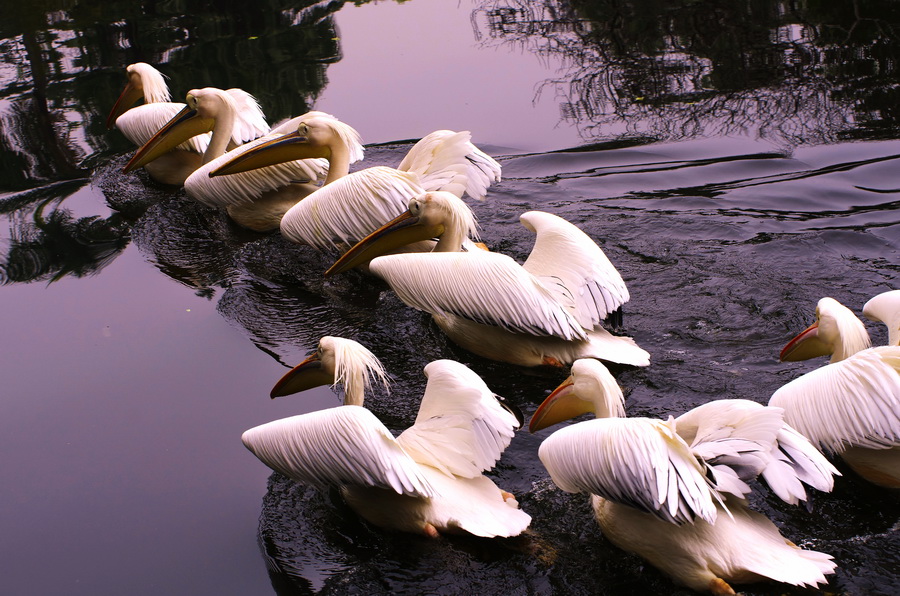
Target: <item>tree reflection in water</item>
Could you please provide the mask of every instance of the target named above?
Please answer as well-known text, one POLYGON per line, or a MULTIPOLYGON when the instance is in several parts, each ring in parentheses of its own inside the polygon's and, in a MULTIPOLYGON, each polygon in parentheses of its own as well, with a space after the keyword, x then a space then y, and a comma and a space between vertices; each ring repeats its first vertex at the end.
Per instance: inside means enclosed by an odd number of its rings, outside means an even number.
POLYGON ((900 7, 891 1, 798 3, 793 1, 709 0, 698 2, 627 1, 488 0, 473 17, 485 45, 516 44, 540 56, 562 59, 564 67, 556 78, 542 82, 538 93, 552 93, 562 99, 561 117, 577 124, 585 141, 593 142, 618 136, 648 136, 656 140, 679 140, 702 136, 723 135, 759 137, 786 148, 856 137, 897 136, 897 56, 900 46, 896 28, 900 21, 900 7))

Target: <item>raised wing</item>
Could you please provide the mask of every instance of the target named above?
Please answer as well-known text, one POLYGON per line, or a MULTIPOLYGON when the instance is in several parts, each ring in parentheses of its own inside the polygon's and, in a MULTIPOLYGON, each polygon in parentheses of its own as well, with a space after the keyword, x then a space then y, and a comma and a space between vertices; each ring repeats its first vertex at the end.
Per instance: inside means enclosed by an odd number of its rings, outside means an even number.
POLYGON ((420 474, 417 464, 405 453, 390 433, 371 412, 360 406, 341 406, 275 421, 244 431, 242 442, 267 466, 295 480, 321 488, 351 484, 391 489, 399 494, 431 498, 435 494, 427 479, 420 474))
POLYGON ((618 271, 595 242, 576 226, 557 216, 542 211, 529 211, 520 216, 521 223, 536 234, 535 245, 522 267, 535 276, 556 295, 560 303, 565 305, 582 327, 589 329, 597 327, 605 318, 623 305, 630 297, 624 281, 618 271))
POLYGON ((500 180, 501 174, 501 165, 471 143, 471 134, 467 131, 457 132, 446 130, 435 131, 424 137, 413 146, 398 167, 399 170, 412 172, 418 175, 420 184, 426 191, 441 190, 450 192, 461 198, 465 193, 478 200, 484 200, 489 185, 500 180))
POLYGON ((232 88, 225 91, 234 100, 236 112, 232 132, 232 142, 237 146, 248 142, 268 133, 270 128, 266 121, 265 116, 256 99, 246 91, 236 88, 232 88))
POLYGON ((540 445, 539 456, 554 482, 564 491, 596 494, 612 501, 631 506, 676 524, 692 522, 698 517, 714 524, 717 514, 716 505, 717 497, 708 485, 703 468, 684 441, 674 431, 673 424, 642 418, 605 418, 576 423, 555 432, 540 445))
POLYGON ((838 471, 806 440, 783 422, 782 408, 768 407, 745 399, 727 399, 709 402, 693 409, 675 419, 677 432, 690 446, 693 453, 708 465, 714 476, 717 490, 744 498, 752 489, 745 483, 761 475, 779 497, 792 504, 807 498, 803 483, 828 492, 833 486, 833 474, 838 471))
POLYGON ((436 253, 389 255, 376 258, 370 262, 370 270, 387 281, 400 298, 409 306, 434 314, 451 314, 484 324, 498 326, 511 331, 540 336, 554 336, 569 340, 587 338, 584 329, 539 281, 509 257, 498 253, 478 250, 464 253, 436 253))
POLYGON ((333 249, 342 244, 354 244, 406 210, 410 199, 422 193, 423 189, 417 184, 415 175, 381 166, 376 166, 355 172, 332 182, 305 198, 285 213, 281 223, 281 232, 288 239, 294 242, 310 245, 321 250, 333 249))
POLYGON ((428 364, 424 369, 428 381, 415 424, 400 435, 396 440, 416 462, 429 465, 449 475, 474 478, 493 467, 509 444, 519 423, 514 415, 502 406, 478 375, 460 363, 449 360, 438 360, 428 364))
POLYGON ((820 367, 784 385, 772 395, 769 404, 783 408, 785 421, 813 443, 837 454, 852 446, 874 449, 885 449, 900 446, 900 347, 885 346, 860 351, 844 360, 820 367))

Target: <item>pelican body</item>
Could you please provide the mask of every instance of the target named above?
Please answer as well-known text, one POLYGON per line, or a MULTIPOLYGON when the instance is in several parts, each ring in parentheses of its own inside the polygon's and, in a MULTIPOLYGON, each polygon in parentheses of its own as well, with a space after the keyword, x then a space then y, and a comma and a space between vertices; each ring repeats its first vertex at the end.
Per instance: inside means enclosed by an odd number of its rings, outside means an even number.
MULTIPOLYGON (((107 118, 107 128, 117 127, 132 143, 139 147, 148 141, 177 114, 184 109, 185 104, 170 102, 170 94, 163 75, 151 65, 139 61, 126 67, 127 83, 107 118), (142 105, 131 107, 142 98, 146 101, 142 105)), ((162 153, 143 165, 151 179, 166 185, 182 185, 188 174, 202 164, 202 156, 208 145, 210 134, 203 134, 192 137, 162 153)))
POLYGON ((861 321, 847 308, 832 298, 823 298, 818 302, 815 322, 791 340, 781 352, 781 360, 798 360, 830 355, 829 364, 805 374, 780 388, 771 396, 769 404, 784 408, 786 421, 826 452, 839 456, 860 476, 877 485, 889 488, 900 488, 900 346, 900 290, 881 294, 869 300, 863 308, 864 314, 872 320, 883 321, 888 327, 890 346, 871 348, 869 338, 861 321))
POLYGON ((460 363, 448 360, 431 361, 424 369, 428 381, 415 424, 395 438, 362 403, 373 378, 388 382, 378 359, 358 343, 341 338, 322 337, 317 352, 286 374, 272 390, 273 398, 327 383, 341 383, 345 389, 345 405, 270 422, 244 432, 242 442, 267 466, 295 480, 321 488, 337 487, 352 509, 372 524, 388 529, 437 536, 444 533, 466 533, 482 537, 515 536, 526 530, 531 517, 519 509, 516 500, 481 473, 495 466, 521 421, 498 402, 479 376, 460 363))
MULTIPOLYGON (((461 197, 465 194, 479 200, 483 199, 489 185, 500 179, 501 165, 472 144, 470 132, 435 131, 417 142, 396 168, 377 165, 350 173, 349 165, 363 156, 358 133, 334 117, 319 117, 300 119, 289 134, 273 135, 268 141, 235 155, 210 174, 225 177, 294 159, 323 158, 328 160, 328 174, 323 186, 287 211, 281 220, 280 230, 285 239, 321 250, 331 250, 352 245, 405 210, 410 199, 428 190, 444 190, 461 197)), ((424 242, 412 250, 430 250, 434 243, 424 242)))
POLYGON ((835 565, 828 554, 800 549, 784 538, 771 520, 749 508, 745 499, 752 490, 747 483, 758 476, 784 501, 795 504, 808 498, 804 484, 830 492, 836 470, 810 443, 782 421, 782 410, 739 399, 713 401, 667 421, 644 418, 625 418, 622 392, 606 368, 596 360, 576 360, 571 375, 542 402, 530 421, 531 432, 592 411, 598 418, 564 427, 548 436, 539 447, 539 456, 556 485, 565 491, 590 493, 594 515, 605 536, 618 547, 641 556, 679 583, 703 593, 735 594, 730 584, 772 580, 806 587, 826 583, 825 575, 833 572, 835 565))
POLYGON ((474 217, 466 204, 450 192, 427 192, 411 200, 406 211, 354 246, 326 272, 326 276, 368 263, 369 271, 383 278, 406 304, 429 313, 453 342, 485 358, 526 366, 548 365, 561 366, 580 358, 591 357, 639 367, 649 365, 649 355, 630 338, 611 335, 601 324, 630 298, 624 280, 599 247, 582 230, 553 214, 530 210, 519 218, 523 225, 536 234, 535 246, 523 266, 506 255, 482 250, 463 250, 463 242, 474 225, 474 217), (438 236, 433 252, 383 255, 400 247, 438 236))

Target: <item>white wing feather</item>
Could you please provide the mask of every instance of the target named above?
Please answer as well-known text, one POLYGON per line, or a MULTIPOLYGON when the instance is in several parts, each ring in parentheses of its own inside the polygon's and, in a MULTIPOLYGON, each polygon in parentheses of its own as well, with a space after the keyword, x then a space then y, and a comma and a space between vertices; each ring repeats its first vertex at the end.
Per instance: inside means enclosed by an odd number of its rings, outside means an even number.
POLYGON ((531 211, 520 215, 520 222, 528 229, 536 233, 535 245, 523 267, 542 281, 570 311, 583 328, 590 329, 595 328, 609 315, 629 300, 630 296, 622 277, 597 244, 580 229, 562 218, 545 212, 531 211))
POLYGON ((256 99, 246 91, 236 88, 225 90, 235 103, 235 118, 231 136, 234 144, 239 146, 268 133, 270 128, 266 121, 265 116, 256 99))
MULTIPOLYGON (((140 147, 149 140, 166 124, 186 106, 182 103, 161 102, 143 104, 130 109, 116 119, 116 126, 128 140, 140 147)), ((207 148, 211 133, 206 133, 201 135, 194 136, 178 146, 177 148, 202 154, 207 148)))
POLYGON ((384 279, 407 305, 434 314, 451 314, 484 324, 498 326, 511 331, 540 336, 554 336, 569 340, 586 338, 585 332, 574 318, 555 300, 553 295, 534 277, 507 255, 478 250, 465 253, 433 253, 389 255, 375 258, 370 263, 370 270, 384 279))
POLYGON ((335 249, 339 244, 354 244, 407 209, 409 200, 425 191, 416 182, 416 175, 385 167, 377 166, 355 172, 332 182, 311 194, 287 211, 281 221, 281 232, 289 241, 310 245, 321 250, 335 249))
POLYGON ((428 381, 415 424, 400 435, 396 440, 416 462, 434 467, 449 475, 474 478, 493 467, 511 441, 518 422, 513 414, 501 406, 487 386, 477 374, 458 362, 438 359, 424 367, 428 381))
POLYGON ((271 133, 234 149, 198 168, 185 180, 184 187, 189 196, 209 206, 218 207, 247 203, 260 197, 263 193, 281 188, 297 182, 309 182, 316 183, 324 180, 328 170, 328 162, 324 159, 309 159, 297 160, 260 168, 246 172, 210 178, 209 173, 241 153, 271 139, 271 133))
POLYGON ((829 364, 808 373, 784 385, 772 395, 769 404, 783 408, 785 421, 812 442, 834 453, 839 453, 850 446, 874 449, 885 449, 900 446, 900 347, 886 346, 863 350, 842 361, 829 364))
POLYGON ((321 488, 348 484, 379 487, 393 490, 399 494, 432 498, 434 492, 427 479, 420 474, 417 464, 405 453, 387 429, 371 412, 360 406, 340 406, 328 409, 278 420, 249 429, 242 436, 243 443, 267 466, 295 480, 321 488))
POLYGON ((773 491, 786 502, 794 504, 807 498, 803 483, 827 492, 833 488, 833 474, 838 472, 811 444, 783 421, 783 409, 776 407, 767 407, 749 400, 739 399, 715 400, 697 407, 675 419, 677 432, 690 446, 693 453, 710 467, 714 474, 718 491, 744 497, 752 489, 745 483, 761 475, 773 491))
POLYGON ((566 492, 586 492, 648 512, 666 521, 677 523, 691 522, 698 517, 714 524, 716 517, 716 497, 706 481, 703 468, 684 441, 676 435, 670 425, 662 421, 640 418, 607 418, 587 421, 571 425, 553 433, 539 447, 539 456, 554 482, 566 492))
POLYGON ((435 131, 424 137, 413 146, 397 169, 414 173, 419 177, 418 183, 427 191, 441 190, 450 192, 461 198, 465 193, 478 200, 484 200, 489 185, 500 180, 501 174, 501 165, 471 143, 471 134, 467 131, 456 132, 447 130, 435 131))

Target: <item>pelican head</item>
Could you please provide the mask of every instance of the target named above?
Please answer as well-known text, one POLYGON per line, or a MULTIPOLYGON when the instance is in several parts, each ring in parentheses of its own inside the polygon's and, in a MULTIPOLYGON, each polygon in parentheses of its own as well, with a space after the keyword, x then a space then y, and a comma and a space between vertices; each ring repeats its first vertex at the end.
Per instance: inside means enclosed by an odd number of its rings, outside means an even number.
POLYGON ((827 355, 831 355, 831 362, 837 362, 863 349, 870 347, 870 341, 864 325, 849 309, 833 298, 823 297, 817 304, 815 322, 791 340, 780 352, 780 361, 799 361, 827 355))
POLYGON ((215 88, 193 89, 186 96, 186 106, 167 123, 136 152, 123 171, 127 173, 144 166, 194 136, 212 131, 216 124, 216 119, 228 110, 231 115, 237 112, 236 101, 226 92, 215 88))
POLYGON ((885 324, 888 328, 888 345, 895 346, 900 345, 900 290, 891 290, 880 294, 872 298, 864 305, 863 310, 864 316, 873 321, 879 321, 885 324))
POLYGON ((170 100, 170 94, 163 75, 157 69, 146 63, 141 62, 130 65, 126 68, 127 82, 115 104, 108 116, 106 123, 107 128, 111 129, 115 124, 115 120, 142 98, 148 103, 166 102, 170 100))
POLYGON ((281 378, 269 393, 272 398, 288 395, 324 385, 342 385, 345 393, 344 405, 363 405, 365 392, 370 388, 372 380, 380 380, 387 391, 389 384, 387 375, 380 361, 366 348, 356 341, 337 337, 325 336, 320 339, 317 350, 281 378))
POLYGON ((326 271, 325 276, 343 272, 368 262, 373 258, 385 254, 416 242, 438 238, 434 251, 439 252, 458 252, 467 237, 475 237, 477 233, 477 224, 471 209, 458 196, 446 191, 430 191, 422 194, 410 200, 406 211, 367 236, 348 251, 326 271))
POLYGON ((361 160, 363 156, 363 147, 360 141, 360 135, 356 130, 332 116, 321 112, 311 112, 297 119, 296 130, 276 137, 267 142, 262 143, 228 161, 210 173, 210 177, 239 173, 299 159, 316 158, 324 158, 332 160, 339 154, 348 164, 361 160))
POLYGON ((600 361, 589 358, 575 360, 571 368, 571 374, 545 399, 532 416, 529 426, 529 431, 534 432, 580 415, 593 412, 598 418, 625 417, 623 393, 611 373, 600 361))

